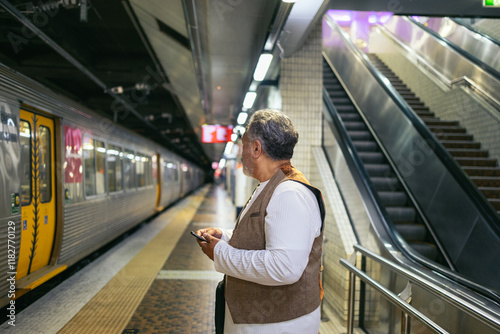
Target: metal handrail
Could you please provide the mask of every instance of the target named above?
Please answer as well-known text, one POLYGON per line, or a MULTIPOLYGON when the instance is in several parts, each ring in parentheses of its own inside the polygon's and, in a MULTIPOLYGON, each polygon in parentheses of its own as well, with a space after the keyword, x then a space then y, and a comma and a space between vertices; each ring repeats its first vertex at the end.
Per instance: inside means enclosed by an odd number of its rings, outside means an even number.
MULTIPOLYGON (((353 308, 354 302, 354 274, 362 280, 378 291, 391 303, 403 311, 403 316, 411 315, 412 316, 421 322, 434 333, 440 333, 445 334, 449 333, 422 313, 388 289, 344 259, 340 259, 340 263, 350 271, 349 286, 349 301, 350 309, 353 308)), ((353 319, 353 315, 349 311, 348 328, 347 334, 353 334, 353 327, 352 323, 353 319)), ((402 326, 401 333, 409 333, 409 326, 402 326)))
POLYGON ((467 313, 477 320, 495 329, 500 328, 500 317, 492 317, 485 313, 475 305, 458 295, 450 295, 450 292, 437 285, 429 280, 425 280, 423 274, 417 275, 411 271, 387 259, 382 257, 359 245, 354 245, 355 251, 359 251, 362 255, 376 261, 403 276, 414 284, 419 286, 424 289, 431 292, 439 297, 446 300, 462 311, 467 313))

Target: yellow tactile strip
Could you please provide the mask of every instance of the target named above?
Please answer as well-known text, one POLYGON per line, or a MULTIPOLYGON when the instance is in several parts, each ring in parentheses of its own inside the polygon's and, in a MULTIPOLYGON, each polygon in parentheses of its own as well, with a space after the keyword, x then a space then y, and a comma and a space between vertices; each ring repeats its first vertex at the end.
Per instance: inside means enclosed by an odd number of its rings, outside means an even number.
POLYGON ((61 329, 58 333, 101 333, 122 333, 148 289, 172 251, 201 204, 209 188, 208 185, 189 198, 189 204, 180 211, 175 213, 168 225, 135 256, 90 302, 86 304, 76 316, 61 329))

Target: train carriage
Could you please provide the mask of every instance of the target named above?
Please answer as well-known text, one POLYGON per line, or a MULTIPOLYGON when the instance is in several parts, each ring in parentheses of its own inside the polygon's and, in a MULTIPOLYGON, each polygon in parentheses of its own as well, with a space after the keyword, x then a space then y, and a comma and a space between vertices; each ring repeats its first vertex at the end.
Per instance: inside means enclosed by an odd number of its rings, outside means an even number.
POLYGON ((0 135, 0 244, 7 246, 0 249, 0 258, 6 260, 0 262, 0 292, 2 305, 36 287, 196 188, 203 182, 203 172, 198 167, 155 143, 119 126, 22 75, 0 65, 0 104, 1 112, 0 135), (15 284, 8 278, 15 277, 15 284))

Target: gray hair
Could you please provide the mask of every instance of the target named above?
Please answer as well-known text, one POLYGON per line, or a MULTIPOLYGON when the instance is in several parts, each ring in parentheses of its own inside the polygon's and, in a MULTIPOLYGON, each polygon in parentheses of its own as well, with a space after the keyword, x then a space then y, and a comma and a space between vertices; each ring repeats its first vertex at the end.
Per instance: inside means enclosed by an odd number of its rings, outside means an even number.
POLYGON ((264 109, 258 111, 253 114, 246 128, 246 133, 250 141, 258 140, 261 144, 263 152, 273 160, 287 160, 292 158, 294 148, 298 140, 299 134, 289 118, 279 110, 264 109))

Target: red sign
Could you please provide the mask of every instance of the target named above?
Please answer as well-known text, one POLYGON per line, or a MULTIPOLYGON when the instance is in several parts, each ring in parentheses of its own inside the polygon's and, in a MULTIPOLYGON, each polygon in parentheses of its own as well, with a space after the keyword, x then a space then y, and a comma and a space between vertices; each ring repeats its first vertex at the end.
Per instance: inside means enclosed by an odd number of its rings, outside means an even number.
POLYGON ((202 143, 225 143, 231 141, 231 138, 233 126, 209 125, 202 125, 202 143))

